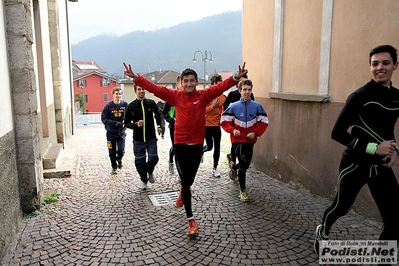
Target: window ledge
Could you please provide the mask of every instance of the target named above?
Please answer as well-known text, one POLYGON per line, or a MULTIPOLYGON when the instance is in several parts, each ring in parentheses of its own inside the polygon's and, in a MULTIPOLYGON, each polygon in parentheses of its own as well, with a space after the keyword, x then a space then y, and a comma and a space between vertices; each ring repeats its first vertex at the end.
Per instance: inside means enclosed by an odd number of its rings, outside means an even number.
POLYGON ((330 102, 330 100, 331 100, 329 95, 309 94, 290 92, 269 92, 269 97, 273 99, 279 99, 293 101, 314 102, 330 102))

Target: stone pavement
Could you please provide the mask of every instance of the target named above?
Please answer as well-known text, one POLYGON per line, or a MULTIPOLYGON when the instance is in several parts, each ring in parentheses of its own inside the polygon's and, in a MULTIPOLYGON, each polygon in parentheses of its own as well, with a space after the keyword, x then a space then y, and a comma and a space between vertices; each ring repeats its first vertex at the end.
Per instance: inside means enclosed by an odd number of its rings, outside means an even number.
MULTIPOLYGON (((211 177, 213 151, 206 153, 193 186, 193 211, 199 225, 199 237, 191 238, 186 235, 188 225, 183 208, 178 209, 172 204, 155 207, 147 195, 178 191, 178 175, 169 175, 167 161, 170 144, 168 132, 158 142, 160 161, 155 171, 156 180, 144 193, 140 188, 140 179, 135 169, 132 151, 132 132, 128 130, 124 168, 116 175, 110 176, 111 169, 106 146, 105 131, 102 125, 79 126, 75 134, 67 144, 68 148, 76 149, 78 155, 76 173, 70 178, 60 178, 44 179, 45 195, 59 193, 58 202, 46 205, 39 215, 25 218, 21 224, 19 232, 0 265, 318 265, 318 259, 313 250, 314 231, 324 210, 330 204, 327 200, 294 189, 288 185, 271 178, 253 168, 248 171, 247 191, 251 201, 247 203, 239 202, 239 182, 229 180, 226 153, 230 146, 228 137, 224 134, 219 168, 222 178, 211 177)), ((350 212, 334 225, 329 239, 378 239, 380 226, 350 212)))

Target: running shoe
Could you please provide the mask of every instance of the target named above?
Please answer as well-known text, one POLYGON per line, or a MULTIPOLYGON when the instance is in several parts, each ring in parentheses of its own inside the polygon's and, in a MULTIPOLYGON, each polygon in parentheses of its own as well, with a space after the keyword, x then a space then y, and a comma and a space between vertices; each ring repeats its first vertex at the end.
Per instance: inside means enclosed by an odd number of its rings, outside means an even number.
POLYGON ((249 200, 249 198, 246 191, 241 191, 239 196, 241 201, 244 202, 248 202, 249 200))
POLYGON ((188 235, 191 236, 197 236, 198 234, 198 225, 195 220, 196 219, 191 219, 190 221, 189 219, 188 235))
POLYGON ((231 180, 235 180, 237 177, 237 170, 234 170, 234 162, 231 161, 229 165, 230 170, 229 172, 229 176, 231 180))
POLYGON ((217 178, 221 177, 221 176, 218 170, 217 169, 213 169, 212 172, 213 176, 217 178))
POLYGON ((155 181, 153 173, 148 173, 148 180, 150 183, 154 183, 155 181))
POLYGON ((111 174, 112 175, 118 174, 117 173, 117 169, 112 169, 111 174))
POLYGON ((226 156, 228 161, 228 165, 230 165, 231 160, 232 162, 231 154, 227 154, 226 156))
POLYGON ((170 174, 174 174, 174 163, 169 163, 169 170, 170 174))
POLYGON ((143 182, 142 183, 142 187, 141 185, 142 190, 147 190, 147 184, 143 182))
POLYGON ((316 235, 314 243, 314 250, 318 256, 319 254, 319 250, 322 245, 323 247, 323 242, 328 240, 328 236, 326 237, 322 236, 321 232, 322 230, 322 226, 321 224, 316 227, 315 235, 316 235))
POLYGON ((179 192, 178 198, 176 200, 176 207, 179 208, 183 207, 184 205, 184 203, 182 197, 182 187, 180 187, 179 192))

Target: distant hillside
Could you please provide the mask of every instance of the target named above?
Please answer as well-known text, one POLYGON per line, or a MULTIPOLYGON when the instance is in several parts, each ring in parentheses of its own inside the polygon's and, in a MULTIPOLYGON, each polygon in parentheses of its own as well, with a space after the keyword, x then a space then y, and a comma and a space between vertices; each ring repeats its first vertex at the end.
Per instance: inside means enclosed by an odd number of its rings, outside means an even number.
POLYGON ((195 69, 201 79, 203 75, 203 64, 200 53, 196 53, 197 63, 192 62, 195 51, 199 50, 203 52, 207 50, 211 52, 214 61, 206 63, 206 70, 210 75, 218 71, 228 71, 235 72, 238 65, 242 63, 242 11, 235 11, 207 17, 195 22, 188 22, 171 27, 149 32, 139 31, 132 32, 119 37, 107 35, 93 37, 72 46, 73 60, 89 61, 94 60, 106 71, 110 74, 123 75, 123 62, 131 63, 135 72, 143 73, 160 70, 173 70, 179 72, 188 67, 195 69))

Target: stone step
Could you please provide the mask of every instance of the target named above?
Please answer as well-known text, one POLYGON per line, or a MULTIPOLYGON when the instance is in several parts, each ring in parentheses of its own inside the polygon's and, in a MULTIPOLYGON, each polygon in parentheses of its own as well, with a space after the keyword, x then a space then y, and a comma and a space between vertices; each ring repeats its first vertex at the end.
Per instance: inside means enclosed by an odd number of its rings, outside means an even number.
POLYGON ((43 172, 43 177, 46 178, 66 178, 71 177, 71 176, 74 171, 76 167, 76 162, 77 158, 75 149, 64 149, 64 151, 60 154, 59 159, 59 163, 56 168, 48 169, 44 169, 43 172))
POLYGON ((50 148, 48 149, 43 157, 43 169, 52 169, 57 168, 58 164, 60 163, 60 159, 63 151, 64 150, 63 145, 62 143, 53 143, 55 144, 51 144, 50 148))

